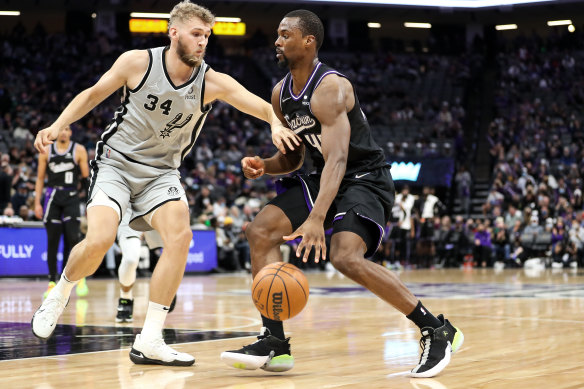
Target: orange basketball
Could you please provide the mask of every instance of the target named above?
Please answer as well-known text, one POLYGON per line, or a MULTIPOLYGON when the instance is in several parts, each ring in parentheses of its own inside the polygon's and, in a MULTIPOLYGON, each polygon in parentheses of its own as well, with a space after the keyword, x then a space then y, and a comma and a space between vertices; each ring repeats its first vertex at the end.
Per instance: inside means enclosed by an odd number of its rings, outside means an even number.
POLYGON ((289 319, 295 316, 302 311, 306 304, 309 296, 309 289, 308 282, 302 271, 292 264, 281 262, 277 262, 265 266, 256 276, 253 281, 252 290, 252 298, 255 305, 262 315, 271 319, 281 321, 289 319))

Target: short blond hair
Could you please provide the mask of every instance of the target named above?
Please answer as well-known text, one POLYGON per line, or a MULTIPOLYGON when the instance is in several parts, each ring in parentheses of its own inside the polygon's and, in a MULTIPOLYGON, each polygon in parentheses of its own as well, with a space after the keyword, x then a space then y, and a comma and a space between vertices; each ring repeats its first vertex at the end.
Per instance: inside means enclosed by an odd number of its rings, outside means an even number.
POLYGON ((183 0, 174 6, 174 7, 170 13, 169 25, 168 23, 169 28, 176 22, 184 23, 190 20, 195 17, 199 18, 204 22, 213 25, 215 22, 215 15, 211 11, 204 7, 193 3, 189 0, 183 0))

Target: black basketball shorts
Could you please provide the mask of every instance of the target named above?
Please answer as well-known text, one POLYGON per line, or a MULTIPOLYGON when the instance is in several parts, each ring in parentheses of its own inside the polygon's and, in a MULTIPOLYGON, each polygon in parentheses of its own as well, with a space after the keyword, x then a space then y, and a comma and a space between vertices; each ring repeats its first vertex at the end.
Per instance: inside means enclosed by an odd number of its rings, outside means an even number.
MULTIPOLYGON (((333 228, 333 234, 343 231, 350 231, 360 236, 367 246, 366 257, 373 256, 384 235, 385 226, 389 219, 395 196, 395 190, 389 167, 385 167, 371 171, 358 173, 350 177, 345 177, 342 181, 337 194, 326 216, 324 223, 325 230, 333 228)), ((320 188, 320 174, 313 174, 309 175, 300 175, 280 179, 277 184, 278 196, 269 202, 282 210, 291 222, 293 230, 297 229, 307 218, 312 209, 320 188)))
POLYGON ((60 189, 51 187, 47 187, 45 194, 43 223, 48 224, 59 224, 71 221, 79 223, 80 219, 80 202, 77 191, 76 189, 60 189))

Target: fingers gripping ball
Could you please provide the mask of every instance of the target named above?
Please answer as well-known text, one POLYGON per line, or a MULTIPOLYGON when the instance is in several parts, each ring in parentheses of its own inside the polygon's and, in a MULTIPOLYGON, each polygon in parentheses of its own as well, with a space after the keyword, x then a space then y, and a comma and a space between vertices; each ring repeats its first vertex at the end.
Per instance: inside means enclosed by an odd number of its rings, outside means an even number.
POLYGON ((252 288, 252 298, 256 307, 262 315, 271 319, 281 321, 289 319, 295 316, 302 311, 306 304, 309 296, 309 289, 308 282, 302 271, 292 264, 281 262, 276 262, 266 266, 254 277, 252 288))

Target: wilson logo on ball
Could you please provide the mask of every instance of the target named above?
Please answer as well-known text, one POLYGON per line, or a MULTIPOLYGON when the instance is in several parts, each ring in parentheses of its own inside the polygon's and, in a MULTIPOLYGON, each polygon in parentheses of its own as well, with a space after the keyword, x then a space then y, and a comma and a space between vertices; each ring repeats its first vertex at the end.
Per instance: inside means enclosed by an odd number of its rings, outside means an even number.
POLYGON ((273 320, 277 320, 281 322, 280 315, 283 311, 282 306, 283 296, 282 292, 277 292, 279 293, 273 293, 272 298, 272 302, 273 306, 272 311, 273 320))
POLYGON ((280 321, 289 319, 300 313, 307 303, 309 292, 308 282, 302 271, 290 263, 277 262, 268 265, 261 269, 254 277, 251 296, 256 307, 263 316, 273 320, 280 321))

